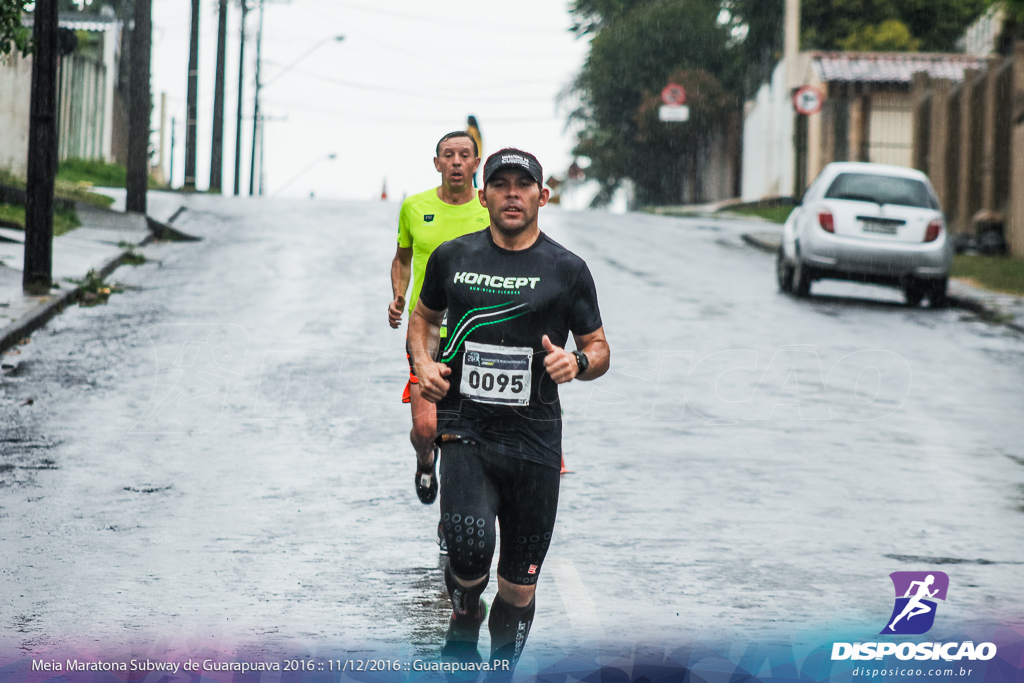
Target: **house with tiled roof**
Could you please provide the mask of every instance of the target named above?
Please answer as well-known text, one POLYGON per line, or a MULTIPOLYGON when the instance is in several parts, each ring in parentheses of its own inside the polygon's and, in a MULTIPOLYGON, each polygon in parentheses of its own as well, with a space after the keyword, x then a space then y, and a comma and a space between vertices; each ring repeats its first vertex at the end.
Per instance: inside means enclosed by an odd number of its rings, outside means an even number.
POLYGON ((957 53, 889 53, 804 51, 797 54, 789 66, 785 60, 779 64, 771 82, 763 86, 754 99, 747 103, 745 114, 742 197, 749 200, 773 196, 799 196, 827 164, 833 161, 867 161, 913 167, 913 105, 912 86, 914 74, 920 72, 955 82, 962 81, 966 72, 984 68, 985 58, 957 53), (808 115, 799 114, 794 107, 793 93, 802 86, 814 87, 824 97, 820 109, 808 115))

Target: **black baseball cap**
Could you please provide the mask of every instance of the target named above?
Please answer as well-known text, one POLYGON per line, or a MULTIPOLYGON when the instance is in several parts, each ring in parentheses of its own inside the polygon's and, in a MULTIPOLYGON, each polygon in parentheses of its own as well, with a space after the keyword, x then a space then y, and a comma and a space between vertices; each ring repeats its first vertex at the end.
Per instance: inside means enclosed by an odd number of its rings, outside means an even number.
POLYGON ((530 175, 539 185, 543 186, 543 173, 541 165, 535 156, 527 152, 513 148, 507 148, 498 151, 488 157, 484 167, 483 176, 484 185, 486 185, 495 173, 502 169, 510 167, 519 168, 527 171, 530 175))

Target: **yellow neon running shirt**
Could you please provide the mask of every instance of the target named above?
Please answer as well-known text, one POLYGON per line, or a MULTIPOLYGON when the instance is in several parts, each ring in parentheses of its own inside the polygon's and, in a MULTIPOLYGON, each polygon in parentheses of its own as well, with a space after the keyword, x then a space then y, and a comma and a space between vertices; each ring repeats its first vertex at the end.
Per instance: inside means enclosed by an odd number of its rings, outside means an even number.
POLYGON ((410 316, 417 302, 427 262, 433 251, 444 242, 460 236, 485 229, 489 224, 489 214, 476 198, 464 204, 458 205, 446 204, 437 195, 437 188, 409 196, 402 204, 399 221, 398 246, 404 248, 413 247, 412 266, 412 292, 408 302, 407 310, 410 316))

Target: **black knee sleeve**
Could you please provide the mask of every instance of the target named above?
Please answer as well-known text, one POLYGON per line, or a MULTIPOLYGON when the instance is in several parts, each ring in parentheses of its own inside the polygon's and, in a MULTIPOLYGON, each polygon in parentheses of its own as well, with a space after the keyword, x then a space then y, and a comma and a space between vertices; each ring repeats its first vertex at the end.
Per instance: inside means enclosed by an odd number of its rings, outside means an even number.
POLYGON ((491 637, 492 660, 507 660, 510 667, 514 667, 521 655, 532 624, 535 612, 535 599, 531 601, 526 607, 517 607, 506 601, 498 593, 492 604, 488 625, 491 637))
POLYGON ((489 575, 485 576, 483 580, 473 586, 465 587, 459 584, 450 567, 446 564, 444 575, 446 585, 452 604, 455 615, 460 618, 464 617, 474 621, 482 621, 484 615, 480 599, 489 582, 489 575))

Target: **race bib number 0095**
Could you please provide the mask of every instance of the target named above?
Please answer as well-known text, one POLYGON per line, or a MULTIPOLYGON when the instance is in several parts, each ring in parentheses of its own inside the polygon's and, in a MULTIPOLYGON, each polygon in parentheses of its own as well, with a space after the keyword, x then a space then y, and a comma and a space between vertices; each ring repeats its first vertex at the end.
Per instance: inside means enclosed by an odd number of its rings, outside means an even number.
POLYGON ((515 406, 529 406, 531 388, 533 349, 528 347, 508 347, 466 342, 463 363, 460 390, 463 396, 481 403, 515 406))

